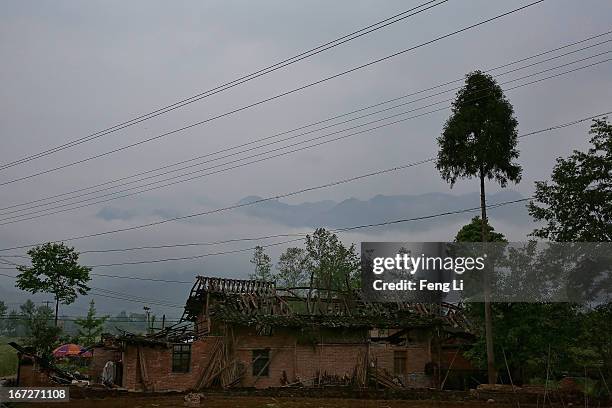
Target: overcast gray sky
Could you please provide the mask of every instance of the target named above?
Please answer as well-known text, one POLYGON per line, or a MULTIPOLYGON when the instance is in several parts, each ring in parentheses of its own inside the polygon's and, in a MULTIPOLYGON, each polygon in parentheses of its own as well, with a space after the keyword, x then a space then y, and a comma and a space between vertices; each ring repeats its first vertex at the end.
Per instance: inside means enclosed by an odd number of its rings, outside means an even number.
MULTIPOLYGON (((417 1, 210 1, 206 2, 112 1, 3 1, 0 16, 0 163, 4 163, 65 143, 231 80, 412 7, 417 1)), ((612 30, 612 3, 608 0, 574 1, 548 0, 520 12, 328 82, 213 122, 93 161, 2 187, 1 207, 42 198, 154 168, 286 130, 462 77, 471 70, 489 68, 612 30)), ((232 204, 251 194, 265 197, 430 157, 436 153, 436 139, 449 112, 443 111, 341 141, 144 194, 29 221, 0 226, 0 247, 57 239, 136 225, 232 204)), ((166 132, 248 104, 404 49, 523 5, 529 1, 452 0, 423 13, 243 85, 130 128, 34 161, 0 171, 0 183, 166 132)), ((612 64, 607 63, 508 92, 522 133, 612 110, 612 64)), ((273 233, 306 232, 311 229, 289 227, 232 210, 190 222, 167 223, 155 228, 72 242, 80 250, 152 244, 216 240, 273 233)), ((430 163, 411 169, 296 196, 284 202, 296 203, 357 198, 365 201, 375 196, 445 192, 461 194, 477 191, 476 181, 461 181, 451 191, 430 163)), ((587 123, 521 140, 522 183, 509 187, 527 197, 533 190, 533 181, 547 179, 556 158, 586 147, 587 123)), ((97 272, 191 280, 197 274, 246 277, 250 270, 247 254, 193 261, 99 269, 97 272)), ((415 230, 351 234, 343 236, 347 243, 365 240, 450 240, 462 221, 415 230)), ((228 246, 83 256, 85 262, 94 264, 200 254, 214 250, 238 249, 251 243, 228 246)), ((609 43, 497 79, 501 82, 612 49, 609 43)), ((149 296, 183 302, 188 286, 148 284, 149 296)), ((513 240, 523 240, 534 226, 504 222, 495 226, 513 240)), ((135 290, 134 282, 95 278, 92 285, 128 292, 135 290)), ((99 299, 102 309, 113 312, 130 307, 128 303, 99 299)), ((452 97, 450 93, 409 106, 413 108, 452 97)), ((0 290, 12 291, 12 280, 0 277, 0 290)), ((609 53, 566 69, 609 58, 609 53)), ((283 246, 270 251, 275 258, 283 246)))

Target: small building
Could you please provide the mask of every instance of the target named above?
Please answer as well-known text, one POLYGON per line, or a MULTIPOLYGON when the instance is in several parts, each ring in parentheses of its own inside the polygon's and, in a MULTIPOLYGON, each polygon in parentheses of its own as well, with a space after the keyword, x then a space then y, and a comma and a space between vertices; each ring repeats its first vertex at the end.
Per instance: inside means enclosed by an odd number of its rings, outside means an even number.
POLYGON ((211 387, 247 387, 262 388, 288 386, 350 385, 364 389, 374 382, 390 388, 434 386, 439 380, 440 359, 448 355, 441 350, 441 333, 466 330, 467 326, 459 309, 450 305, 437 305, 364 302, 357 293, 344 293, 306 288, 278 289, 270 282, 203 277, 198 277, 187 299, 182 323, 150 335, 125 334, 109 339, 94 349, 92 367, 102 368, 110 360, 121 371, 115 375, 115 384, 129 390, 168 391, 200 390, 211 387))

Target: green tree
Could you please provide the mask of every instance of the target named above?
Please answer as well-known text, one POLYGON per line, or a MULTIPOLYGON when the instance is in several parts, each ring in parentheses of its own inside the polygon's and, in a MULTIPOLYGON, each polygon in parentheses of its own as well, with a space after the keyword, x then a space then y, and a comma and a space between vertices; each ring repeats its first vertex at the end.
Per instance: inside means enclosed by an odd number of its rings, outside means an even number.
MULTIPOLYGON (((574 345, 576 334, 576 326, 579 322, 577 315, 579 309, 574 305, 564 304, 500 303, 491 303, 494 331, 493 341, 496 355, 503 355, 504 359, 496 363, 496 369, 505 375, 507 362, 514 383, 522 383, 534 377, 541 377, 541 367, 545 366, 549 347, 558 367, 570 368, 572 360, 567 352, 574 345)), ((480 217, 474 217, 471 222, 460 229, 455 238, 455 242, 477 242, 481 240, 482 224, 480 217)), ((529 260, 533 258, 533 254, 512 247, 507 260, 500 259, 510 271, 516 270, 524 272, 529 260)), ((470 349, 464 355, 481 367, 487 365, 486 336, 479 335, 470 349)), ((467 303, 465 310, 477 333, 485 333, 484 308, 483 303, 467 303)), ((487 234, 490 242, 507 242, 504 234, 495 231, 492 225, 486 224, 487 234)), ((523 282, 511 282, 507 282, 517 291, 523 282)), ((534 241, 527 247, 533 249, 534 241)))
POLYGON ((285 287, 292 287, 303 286, 307 284, 307 265, 308 261, 306 252, 303 248, 291 247, 285 250, 280 256, 277 266, 279 283, 285 287))
POLYGON ((482 225, 482 237, 479 241, 486 241, 486 226, 487 221, 486 210, 485 180, 495 180, 504 188, 509 181, 516 183, 520 181, 522 167, 513 161, 520 155, 517 149, 517 121, 514 117, 513 107, 505 97, 502 90, 492 77, 479 71, 475 71, 466 76, 465 86, 460 89, 454 102, 451 115, 445 124, 442 135, 438 137, 439 150, 436 165, 443 179, 453 186, 458 179, 475 178, 480 179, 481 219, 486 222, 482 225))
POLYGON ((96 317, 95 301, 92 299, 89 305, 87 316, 83 318, 76 319, 75 323, 79 328, 76 338, 78 343, 86 347, 95 344, 98 340, 104 329, 104 324, 108 318, 108 316, 96 317))
MULTIPOLYGON (((455 238, 455 242, 481 242, 482 232, 482 222, 480 217, 476 216, 471 220, 470 224, 467 224, 460 229, 457 234, 455 238)), ((488 242, 506 242, 504 235, 495 231, 491 225, 487 223, 486 227, 487 231, 486 231, 488 238, 488 242)))
MULTIPOLYGON (((477 177, 480 182, 481 232, 481 242, 488 241, 486 224, 488 224, 486 209, 485 180, 494 180, 504 188, 509 181, 517 183, 521 176, 522 167, 513 161, 520 155, 517 149, 517 121, 514 117, 513 107, 506 98, 501 88, 491 76, 479 71, 475 71, 468 74, 464 85, 458 92, 452 107, 452 114, 446 122, 442 134, 438 139, 439 149, 436 166, 444 180, 450 183, 451 187, 460 179, 477 177)), ((493 344, 491 308, 485 283, 485 313, 489 383, 495 383, 496 379, 493 344)))
POLYGON ((583 325, 577 343, 576 351, 582 367, 586 365, 592 366, 602 365, 602 373, 609 382, 612 377, 612 303, 608 302, 587 310, 583 313, 583 325))
POLYGON ((536 189, 533 200, 528 204, 529 212, 534 219, 545 224, 542 228, 535 229, 532 234, 537 237, 559 242, 612 242, 612 125, 606 119, 594 119, 589 134, 593 135, 590 140, 592 146, 585 152, 575 150, 568 158, 558 158, 551 175, 551 182, 537 181, 535 185, 536 189))
POLYGON ((271 273, 272 265, 270 256, 265 253, 263 247, 259 246, 256 246, 252 259, 250 261, 254 266, 254 273, 250 275, 250 278, 253 279, 265 281, 274 281, 274 276, 272 272, 271 273))
POLYGON ((309 309, 313 290, 316 288, 321 295, 327 292, 328 299, 334 291, 350 291, 359 286, 359 272, 360 260, 358 256, 354 245, 347 247, 340 241, 336 235, 322 228, 318 228, 312 235, 307 235, 306 240, 306 250, 307 258, 306 265, 309 277, 309 290, 307 300, 309 309))
MULTIPOLYGON (((589 132, 591 145, 586 152, 576 150, 567 158, 558 158, 551 175, 551 181, 537 181, 533 200, 528 204, 529 212, 535 221, 543 222, 544 226, 533 231, 532 236, 558 242, 612 242, 612 126, 606 118, 593 120, 589 132)), ((568 349, 568 354, 572 355, 576 366, 595 366, 603 363, 602 374, 609 380, 612 376, 612 342, 609 337, 612 332, 612 304, 608 302, 581 312, 577 340, 574 346, 568 349)), ((590 267, 580 273, 589 281, 594 268, 590 267)))
POLYGON ((28 250, 32 266, 18 266, 17 269, 21 272, 17 277, 16 287, 34 294, 40 292, 53 294, 55 301, 55 326, 57 326, 58 309, 60 303, 68 305, 74 302, 79 294, 86 295, 90 288, 86 285, 90 278, 91 268, 79 265, 78 261, 79 255, 73 248, 61 243, 47 243, 28 250))
POLYGON ((52 350, 57 344, 57 340, 61 333, 61 328, 52 324, 54 318, 52 309, 46 306, 40 306, 31 308, 29 304, 24 310, 24 323, 26 330, 26 335, 23 339, 23 343, 27 346, 33 347, 36 353, 44 356, 50 354, 52 350))
MULTIPOLYGON (((496 354, 504 357, 496 362, 496 367, 505 377, 507 364, 515 384, 527 383, 531 380, 545 376, 544 369, 547 365, 548 355, 550 349, 550 365, 554 361, 555 371, 570 371, 581 366, 577 361, 577 350, 581 347, 583 358, 585 349, 577 338, 582 330, 581 319, 578 306, 566 303, 493 303, 492 308, 494 319, 494 341, 496 354)), ((477 336, 475 342, 465 355, 479 366, 487 365, 486 345, 483 336, 477 336)), ((466 309, 471 322, 478 328, 483 328, 482 304, 470 303, 466 309)))

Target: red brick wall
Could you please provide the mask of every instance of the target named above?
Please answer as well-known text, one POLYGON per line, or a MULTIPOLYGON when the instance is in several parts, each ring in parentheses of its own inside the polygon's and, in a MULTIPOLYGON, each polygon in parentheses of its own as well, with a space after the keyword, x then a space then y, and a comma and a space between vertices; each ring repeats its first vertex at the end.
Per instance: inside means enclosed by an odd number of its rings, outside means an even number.
MULTIPOLYGON (((262 388, 282 386, 283 371, 290 383, 298 379, 306 384, 312 383, 312 379, 321 374, 341 377, 345 375, 352 376, 360 356, 364 356, 368 349, 367 343, 329 342, 321 342, 310 344, 299 344, 296 330, 276 330, 272 336, 260 335, 252 328, 235 328, 227 333, 225 339, 235 341, 230 347, 235 357, 246 370, 239 386, 262 388), (253 350, 269 349, 270 361, 268 369, 269 375, 257 377, 252 368, 253 350)), ((141 347, 146 360, 148 375, 154 390, 186 390, 194 388, 209 360, 211 348, 220 337, 212 335, 193 342, 190 373, 172 373, 172 349, 160 347, 141 347)), ((413 386, 429 386, 429 378, 424 375, 425 364, 432 360, 428 341, 424 341, 407 347, 399 347, 386 344, 371 344, 370 349, 373 356, 377 357, 379 368, 386 368, 392 375, 394 370, 393 351, 398 350, 407 350, 407 372, 405 384, 413 386)), ((126 347, 123 356, 124 365, 123 386, 132 390, 142 389, 137 350, 136 346, 131 345, 126 347)))
POLYGON ((240 386, 262 388, 282 386, 281 379, 284 371, 290 383, 298 379, 307 382, 320 374, 335 375, 341 377, 347 374, 352 377, 357 361, 358 355, 364 355, 368 346, 364 343, 353 344, 347 343, 322 343, 314 345, 304 344, 298 344, 295 330, 278 330, 271 336, 258 336, 253 330, 241 329, 233 332, 236 339, 235 355, 247 369, 240 386), (266 377, 254 375, 252 367, 253 349, 270 349, 269 375, 266 377))
POLYGON ((20 388, 21 387, 52 386, 57 384, 50 381, 47 370, 43 369, 29 357, 22 357, 22 358, 19 364, 19 377, 18 379, 20 388))
POLYGON ((100 378, 101 378, 103 368, 108 361, 116 362, 120 360, 121 356, 120 352, 116 350, 99 347, 95 347, 92 351, 93 355, 88 371, 91 378, 92 382, 99 383, 101 382, 100 378))
POLYGON ((376 360, 378 369, 384 369, 394 376, 394 351, 406 351, 406 374, 402 379, 404 385, 415 387, 423 387, 430 386, 430 378, 424 374, 425 365, 432 360, 429 342, 414 344, 407 346, 395 346, 390 344, 380 343, 373 343, 371 346, 371 354, 376 360))
MULTIPOLYGON (((209 360, 211 348, 219 337, 205 337, 192 342, 190 371, 186 373, 172 373, 172 348, 158 347, 141 347, 145 360, 148 377, 153 389, 157 391, 168 391, 172 390, 181 391, 194 388, 209 360)), ((130 390, 142 390, 143 386, 140 372, 137 347, 133 345, 127 345, 123 353, 123 386, 130 390)))
POLYGON ((245 368, 245 374, 240 384, 243 387, 251 387, 264 388, 280 386, 283 371, 285 371, 288 379, 292 382, 295 377, 294 366, 295 336, 292 336, 290 331, 286 330, 278 330, 271 336, 259 336, 253 328, 235 328, 232 336, 235 340, 234 349, 234 355, 242 364, 245 368), (253 372, 252 361, 252 355, 253 351, 258 349, 270 349, 270 362, 268 368, 269 375, 257 377, 253 372))
POLYGON ((315 377, 319 374, 324 375, 329 375, 341 377, 345 375, 352 376, 358 361, 358 356, 365 356, 367 349, 367 345, 363 343, 358 344, 317 344, 315 347, 307 345, 299 345, 296 351, 297 374, 302 381, 310 382, 315 377))

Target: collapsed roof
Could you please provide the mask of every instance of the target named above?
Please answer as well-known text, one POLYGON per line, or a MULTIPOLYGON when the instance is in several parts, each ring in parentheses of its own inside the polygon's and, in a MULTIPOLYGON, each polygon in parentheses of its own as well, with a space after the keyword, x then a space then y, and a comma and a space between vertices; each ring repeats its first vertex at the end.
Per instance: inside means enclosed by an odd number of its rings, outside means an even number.
POLYGON ((366 302, 357 291, 343 292, 312 288, 277 288, 274 282, 232 279, 198 276, 187 300, 183 320, 194 321, 203 313, 208 317, 222 322, 248 326, 295 327, 314 326, 332 328, 391 328, 422 327, 440 325, 468 331, 468 324, 460 308, 447 303, 437 304, 390 302, 366 302))

